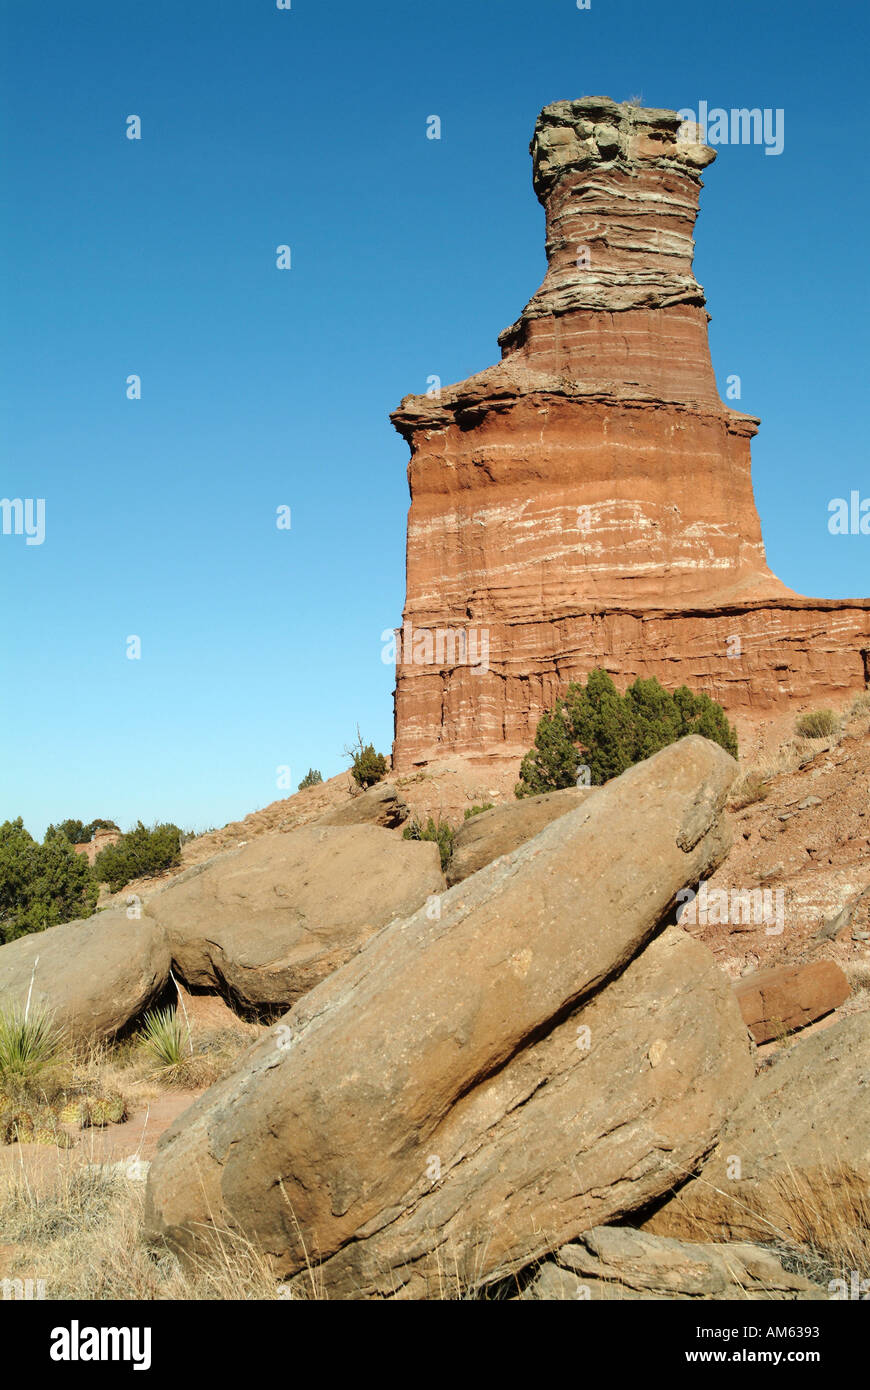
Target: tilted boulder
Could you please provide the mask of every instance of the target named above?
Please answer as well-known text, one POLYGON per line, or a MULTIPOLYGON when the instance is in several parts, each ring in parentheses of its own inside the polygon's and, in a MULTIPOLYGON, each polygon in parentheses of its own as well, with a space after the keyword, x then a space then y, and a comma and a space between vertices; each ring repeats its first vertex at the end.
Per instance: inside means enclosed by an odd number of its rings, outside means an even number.
POLYGON ((387 828, 396 828, 408 820, 410 809, 400 796, 396 787, 389 783, 378 783, 352 797, 346 802, 328 811, 316 822, 320 826, 346 826, 362 824, 372 824, 387 828))
POLYGON ((445 893, 439 916, 425 909, 385 928, 342 968, 309 994, 164 1136, 149 1177, 147 1229, 181 1251, 191 1251, 204 1224, 239 1226, 270 1256, 277 1274, 293 1279, 314 1264, 330 1296, 422 1295, 435 1289, 448 1266, 476 1283, 496 1278, 663 1193, 710 1150, 725 1116, 752 1077, 748 1040, 731 987, 707 950, 673 927, 651 940, 685 884, 697 882, 725 854, 729 835, 719 815, 737 764, 715 744, 692 736, 634 767, 518 850, 445 893))
POLYGON ((736 982, 734 986, 743 1017, 757 1044, 767 1042, 807 1025, 836 1009, 850 996, 849 983, 842 969, 834 961, 824 959, 802 964, 784 965, 750 973, 736 982))
POLYGON ((797 1273, 787 1271, 774 1253, 744 1241, 720 1244, 680 1241, 624 1227, 598 1227, 585 1232, 578 1241, 558 1249, 554 1262, 547 1262, 520 1296, 525 1300, 586 1299, 593 1301, 651 1300, 807 1300, 828 1298, 827 1290, 797 1273))
POLYGON ((447 869, 447 881, 450 886, 462 881, 498 857, 511 852, 536 835, 555 819, 571 811, 593 792, 594 788, 572 787, 535 796, 515 800, 470 817, 460 826, 455 835, 452 854, 447 869))
POLYGON ((157 893, 148 902, 145 911, 167 931, 177 972, 189 987, 217 989, 245 1010, 285 1009, 344 962, 393 917, 406 916, 445 887, 436 844, 407 841, 371 824, 348 827, 307 827, 263 837, 242 848, 216 857, 157 893))
POLYGON ((724 1128, 716 1148, 697 1175, 678 1191, 645 1225, 655 1233, 690 1239, 774 1240, 794 1236, 823 1250, 852 1247, 856 1229, 866 1227, 870 1186, 870 1013, 855 1014, 804 1038, 779 1054, 771 1065, 760 1072, 724 1128))
POLYGON ((30 1009, 47 1012, 72 1040, 109 1040, 156 1000, 167 983, 171 956, 164 931, 147 917, 129 918, 125 909, 111 909, 87 918, 29 934, 0 947, 0 1009, 23 1009, 30 995, 30 1009))

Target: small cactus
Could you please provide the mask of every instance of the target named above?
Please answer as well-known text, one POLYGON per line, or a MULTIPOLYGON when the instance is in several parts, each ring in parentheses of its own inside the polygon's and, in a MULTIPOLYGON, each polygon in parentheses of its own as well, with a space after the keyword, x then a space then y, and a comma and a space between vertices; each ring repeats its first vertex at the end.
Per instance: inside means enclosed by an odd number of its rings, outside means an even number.
POLYGON ((127 1110, 124 1098, 116 1094, 108 1094, 87 1098, 88 1114, 87 1124, 96 1127, 103 1127, 110 1124, 121 1123, 127 1118, 127 1110))
POLYGON ((84 1128, 88 1122, 88 1110, 86 1100, 82 1097, 76 1097, 65 1102, 58 1111, 58 1119, 61 1124, 70 1125, 80 1128, 84 1128))
POLYGON ((40 1123, 35 1129, 30 1139, 33 1143, 65 1149, 72 1147, 74 1141, 68 1133, 61 1128, 53 1128, 44 1123, 40 1123))

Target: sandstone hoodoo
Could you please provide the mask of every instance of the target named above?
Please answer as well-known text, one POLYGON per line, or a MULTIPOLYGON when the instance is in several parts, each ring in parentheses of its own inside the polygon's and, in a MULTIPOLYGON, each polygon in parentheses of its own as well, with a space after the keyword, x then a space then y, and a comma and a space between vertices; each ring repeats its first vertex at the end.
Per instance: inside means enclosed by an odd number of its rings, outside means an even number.
POLYGON ((535 190, 546 211, 547 274, 518 319, 500 335, 502 362, 435 395, 407 396, 391 418, 411 447, 406 602, 397 654, 395 768, 402 770, 446 754, 515 758, 530 746, 538 718, 572 680, 603 664, 622 688, 638 676, 657 676, 669 689, 684 682, 738 713, 785 707, 792 701, 836 699, 863 688, 870 637, 870 600, 809 600, 786 588, 767 567, 751 482, 750 443, 760 422, 723 404, 717 391, 708 344, 705 296, 691 269, 702 169, 716 157, 674 113, 590 97, 553 103, 539 114, 531 147, 535 190))

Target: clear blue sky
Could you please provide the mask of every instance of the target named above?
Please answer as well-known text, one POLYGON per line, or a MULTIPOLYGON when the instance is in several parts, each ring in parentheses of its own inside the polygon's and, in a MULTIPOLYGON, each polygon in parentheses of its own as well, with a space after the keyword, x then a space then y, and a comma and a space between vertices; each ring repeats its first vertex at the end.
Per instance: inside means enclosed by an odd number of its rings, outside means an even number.
POLYGON ((696 271, 708 294, 716 378, 742 376, 742 408, 762 417, 753 473, 770 564, 792 588, 825 597, 868 594, 870 537, 829 535, 827 500, 856 488, 867 494, 867 179, 863 162, 868 24, 865 4, 597 0, 584 12, 572 0, 294 1, 289 12, 267 0, 4 0, 0 5, 0 155, 3 182, 0 496, 46 498, 46 542, 1 535, 3 732, 0 819, 22 815, 33 834, 66 815, 216 826, 276 799, 278 766, 290 765, 294 786, 311 764, 332 776, 357 725, 385 751, 392 739, 392 669, 381 662, 381 631, 399 623, 403 600, 407 449, 387 419, 403 395, 424 390, 430 373, 452 382, 497 361, 496 334, 514 319, 544 274, 543 213, 533 196, 527 148, 538 109, 554 100, 598 93, 658 106, 784 107, 785 152, 726 145, 705 176, 696 271), (275 247, 292 246, 292 270, 276 270, 275 247), (428 115, 441 115, 442 140, 425 139, 428 115), (141 116, 142 141, 126 139, 127 115, 141 116), (126 378, 141 375, 142 400, 126 400, 126 378), (275 528, 278 505, 292 507, 292 530, 275 528), (126 637, 141 636, 142 660, 126 659, 126 637))

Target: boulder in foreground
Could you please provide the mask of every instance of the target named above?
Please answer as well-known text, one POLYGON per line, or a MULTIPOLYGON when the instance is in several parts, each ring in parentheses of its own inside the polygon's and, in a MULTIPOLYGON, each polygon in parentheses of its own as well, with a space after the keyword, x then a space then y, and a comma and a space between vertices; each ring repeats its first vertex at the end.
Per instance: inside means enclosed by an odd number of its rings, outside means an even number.
POLYGON ((346 961, 364 942, 394 917, 407 916, 445 887, 437 846, 430 842, 410 842, 370 824, 344 827, 303 827, 286 834, 267 835, 237 850, 213 858, 152 896, 145 911, 166 930, 177 971, 187 986, 218 990, 243 1010, 284 1010, 346 961))
POLYGON ((854 1248, 855 1234, 867 1228, 870 1204, 870 1012, 845 1018, 795 1043, 761 1071, 724 1128, 716 1148, 701 1170, 645 1224, 652 1232, 695 1240, 776 1240, 791 1236, 835 1256, 854 1248))
POLYGON ((725 1118, 752 1077, 748 1040, 731 987, 708 951, 673 926, 652 940, 685 884, 698 882, 725 854, 729 838, 720 814, 737 765, 718 745, 692 736, 633 767, 513 854, 499 860, 444 894, 439 918, 423 910, 380 931, 354 958, 310 993, 164 1136, 149 1177, 147 1224, 151 1234, 189 1253, 204 1225, 239 1226, 269 1256, 277 1273, 304 1286, 311 1260, 330 1297, 423 1296, 436 1292, 449 1269, 471 1283, 490 1282, 667 1191, 709 1151, 725 1118))
POLYGON ((73 1040, 108 1040, 117 1034, 157 999, 168 981, 171 955, 164 931, 146 916, 129 919, 125 909, 111 909, 88 918, 27 935, 0 948, 0 1009, 25 1008, 32 981, 31 1008, 45 1011, 73 1040))

